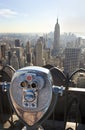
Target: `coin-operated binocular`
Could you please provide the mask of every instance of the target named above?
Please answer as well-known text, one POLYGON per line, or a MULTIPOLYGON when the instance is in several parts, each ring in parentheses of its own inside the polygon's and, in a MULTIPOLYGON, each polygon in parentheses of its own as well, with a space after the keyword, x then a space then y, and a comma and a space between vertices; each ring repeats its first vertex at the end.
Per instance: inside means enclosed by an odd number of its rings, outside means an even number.
POLYGON ((57 100, 57 93, 62 90, 60 90, 55 86, 53 87, 52 81, 52 77, 50 71, 47 69, 42 67, 32 66, 33 67, 29 66, 31 67, 27 67, 17 70, 14 75, 11 82, 10 89, 10 97, 12 105, 15 111, 19 118, 21 118, 27 125, 31 127, 31 126, 35 126, 36 124, 40 124, 45 119, 48 117, 49 113, 51 113, 56 103, 55 96, 57 100))

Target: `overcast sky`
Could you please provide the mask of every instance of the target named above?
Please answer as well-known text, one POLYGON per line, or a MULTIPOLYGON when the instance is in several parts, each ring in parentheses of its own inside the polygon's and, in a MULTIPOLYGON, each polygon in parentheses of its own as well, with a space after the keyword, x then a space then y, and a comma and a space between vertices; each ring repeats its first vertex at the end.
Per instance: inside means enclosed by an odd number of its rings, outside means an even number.
POLYGON ((60 27, 61 33, 64 32, 80 32, 84 33, 85 31, 85 0, 0 0, 0 32, 46 32, 54 31, 54 27, 58 16, 60 27))

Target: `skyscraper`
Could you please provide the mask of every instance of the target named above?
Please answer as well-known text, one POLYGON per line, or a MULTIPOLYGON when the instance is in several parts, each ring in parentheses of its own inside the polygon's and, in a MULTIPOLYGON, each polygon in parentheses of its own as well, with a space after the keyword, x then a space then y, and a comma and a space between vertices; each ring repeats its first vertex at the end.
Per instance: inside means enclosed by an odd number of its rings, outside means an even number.
POLYGON ((15 47, 20 47, 20 41, 21 40, 17 39, 15 41, 15 47))
POLYGON ((53 51, 53 55, 56 56, 60 53, 59 52, 60 46, 59 48, 60 44, 60 27, 58 21, 58 17, 57 19, 57 23, 55 25, 54 34, 54 38, 53 51))
POLYGON ((78 69, 79 69, 80 62, 80 58, 81 50, 80 48, 66 48, 65 50, 65 54, 64 67, 64 72, 67 73, 71 74, 73 72, 78 69))
POLYGON ((26 53, 27 63, 28 65, 32 65, 32 55, 30 42, 28 41, 26 45, 26 53))
POLYGON ((15 53, 18 59, 19 64, 19 68, 20 68, 24 65, 20 64, 23 62, 20 62, 24 59, 22 58, 23 56, 24 50, 23 49, 25 48, 19 47, 13 47, 15 48, 11 48, 11 53, 15 52, 17 53, 15 53))
POLYGON ((43 66, 43 46, 41 40, 39 39, 36 44, 35 49, 35 62, 37 66, 43 66))
POLYGON ((2 57, 6 58, 5 57, 6 45, 4 42, 0 47, 1 49, 1 57, 2 57))
POLYGON ((15 70, 19 69, 19 63, 18 58, 16 54, 16 52, 13 52, 10 60, 10 64, 15 70))

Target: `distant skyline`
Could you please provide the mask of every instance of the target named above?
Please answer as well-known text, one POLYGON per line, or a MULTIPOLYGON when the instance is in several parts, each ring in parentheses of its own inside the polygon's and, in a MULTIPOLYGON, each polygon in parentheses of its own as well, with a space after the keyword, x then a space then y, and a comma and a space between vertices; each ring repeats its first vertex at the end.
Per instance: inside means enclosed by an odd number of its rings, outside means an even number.
POLYGON ((0 32, 14 32, 19 33, 17 32, 23 33, 27 32, 31 33, 38 32, 48 33, 49 32, 54 31, 54 27, 58 18, 60 26, 60 31, 61 33, 66 32, 77 32, 84 33, 85 31, 85 0, 0 0, 0 32))

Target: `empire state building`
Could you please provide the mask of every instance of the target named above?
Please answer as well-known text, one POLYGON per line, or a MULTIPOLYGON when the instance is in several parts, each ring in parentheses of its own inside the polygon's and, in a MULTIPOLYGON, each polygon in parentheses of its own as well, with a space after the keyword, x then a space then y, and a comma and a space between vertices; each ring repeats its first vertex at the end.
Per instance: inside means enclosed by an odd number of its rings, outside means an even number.
POLYGON ((53 51, 53 55, 55 56, 59 55, 59 51, 60 47, 59 48, 60 44, 60 27, 58 22, 58 18, 57 20, 57 23, 55 25, 54 34, 54 38, 53 51))

